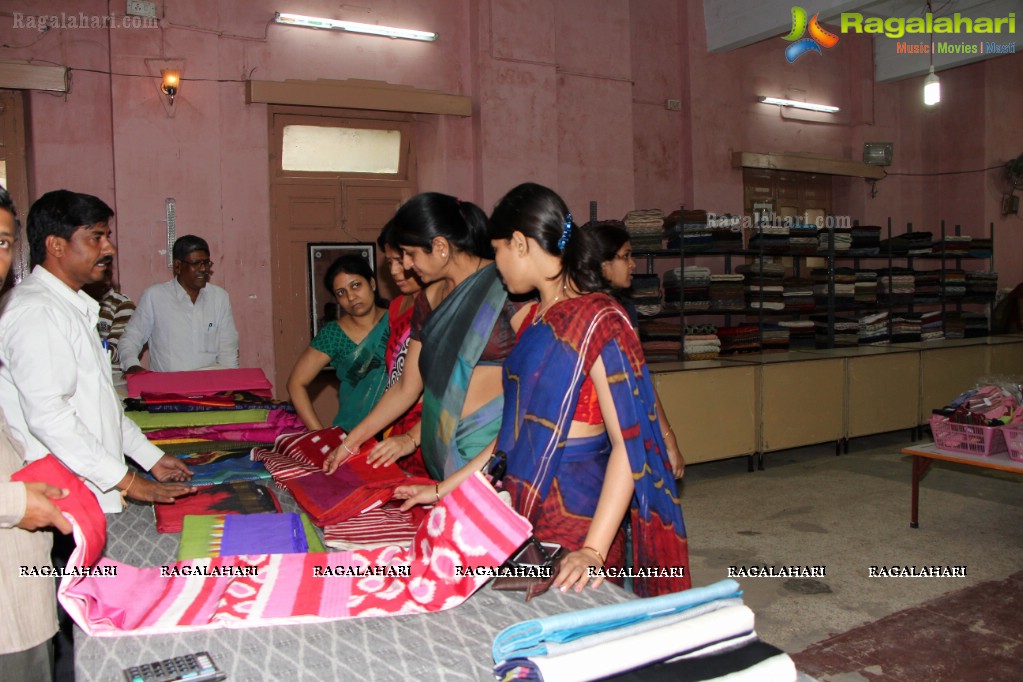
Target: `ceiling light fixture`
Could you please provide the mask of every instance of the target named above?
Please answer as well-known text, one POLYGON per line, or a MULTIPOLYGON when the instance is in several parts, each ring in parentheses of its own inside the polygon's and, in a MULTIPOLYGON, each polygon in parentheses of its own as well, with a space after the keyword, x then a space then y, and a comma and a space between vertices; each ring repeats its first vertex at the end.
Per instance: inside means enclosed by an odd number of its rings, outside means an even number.
MULTIPOLYGON (((929 71, 924 80, 923 98, 925 106, 933 106, 941 102, 941 94, 940 81, 934 70, 934 37, 932 31, 930 38, 929 61, 929 71)), ((926 9, 929 16, 932 15, 932 8, 930 0, 927 0, 926 9)))
POLYGON ((277 12, 274 19, 275 23, 287 25, 321 29, 337 30, 389 37, 432 42, 438 39, 438 33, 401 28, 336 20, 332 19, 277 12))
POLYGON ((757 99, 762 103, 775 105, 783 107, 789 107, 825 113, 836 113, 840 111, 840 107, 779 98, 762 96, 757 99))

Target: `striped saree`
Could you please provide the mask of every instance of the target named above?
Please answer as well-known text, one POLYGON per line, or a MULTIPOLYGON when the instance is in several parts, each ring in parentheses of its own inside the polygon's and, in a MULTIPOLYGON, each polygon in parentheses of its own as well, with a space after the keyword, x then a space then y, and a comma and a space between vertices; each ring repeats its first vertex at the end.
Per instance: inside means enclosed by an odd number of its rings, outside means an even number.
MULTIPOLYGON (((562 301, 524 331, 504 366, 505 407, 498 447, 509 455, 505 486, 511 493, 517 510, 533 523, 538 540, 558 542, 574 551, 582 546, 599 499, 610 450, 606 437, 567 438, 582 383, 599 356, 604 364, 633 475, 635 490, 629 515, 633 534, 633 567, 685 567, 685 578, 635 578, 634 587, 639 596, 653 596, 690 587, 687 544, 681 508, 658 420, 654 390, 638 340, 624 311, 610 298, 600 293, 562 301)), ((609 566, 624 564, 622 532, 607 556, 609 566)))

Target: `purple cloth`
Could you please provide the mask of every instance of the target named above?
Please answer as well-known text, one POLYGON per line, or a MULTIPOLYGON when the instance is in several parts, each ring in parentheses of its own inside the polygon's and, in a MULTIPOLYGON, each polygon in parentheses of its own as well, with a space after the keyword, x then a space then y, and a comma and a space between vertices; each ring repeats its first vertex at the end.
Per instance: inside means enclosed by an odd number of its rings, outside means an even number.
POLYGON ((220 556, 304 553, 308 552, 308 546, 300 516, 294 512, 280 514, 230 514, 225 517, 223 538, 221 543, 220 556))

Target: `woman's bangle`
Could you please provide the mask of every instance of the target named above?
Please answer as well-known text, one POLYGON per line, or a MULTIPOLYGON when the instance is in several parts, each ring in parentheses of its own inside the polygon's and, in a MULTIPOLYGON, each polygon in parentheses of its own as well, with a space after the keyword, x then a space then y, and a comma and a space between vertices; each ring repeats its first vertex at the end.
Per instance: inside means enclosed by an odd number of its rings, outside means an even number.
POLYGON ((435 493, 436 497, 435 504, 438 503, 441 499, 441 495, 439 491, 439 483, 435 484, 435 493))
POLYGON ((128 485, 124 489, 120 491, 121 496, 125 499, 136 477, 136 473, 133 469, 132 476, 128 485))
POLYGON ((600 561, 602 567, 606 562, 603 556, 599 551, 592 547, 588 546, 583 546, 582 549, 590 551, 595 554, 600 561))
POLYGON ((350 456, 354 456, 358 453, 352 451, 347 445, 346 441, 342 441, 341 446, 350 456))

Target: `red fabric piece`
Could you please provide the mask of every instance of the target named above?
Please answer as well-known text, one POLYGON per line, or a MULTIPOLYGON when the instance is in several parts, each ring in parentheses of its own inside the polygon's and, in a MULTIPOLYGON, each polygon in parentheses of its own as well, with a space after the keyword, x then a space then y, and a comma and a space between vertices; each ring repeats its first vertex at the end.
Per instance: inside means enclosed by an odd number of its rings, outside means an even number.
MULTIPOLYGON (((48 455, 25 466, 10 477, 11 481, 32 482, 43 482, 53 486, 68 490, 69 494, 63 498, 52 500, 69 520, 91 518, 103 519, 104 515, 95 496, 75 474, 68 469, 52 454, 48 455)), ((86 565, 92 565, 100 558, 106 539, 106 528, 105 523, 82 526, 73 523, 75 540, 78 547, 87 547, 87 553, 83 558, 86 565)))
POLYGON ((194 494, 177 498, 173 504, 154 504, 157 531, 161 533, 181 533, 184 516, 243 513, 278 513, 282 511, 280 504, 273 492, 264 486, 248 481, 241 481, 205 487, 194 494))
POLYGON ((256 392, 272 390, 272 385, 260 368, 239 368, 235 369, 202 370, 177 372, 153 372, 145 371, 126 375, 128 397, 138 397, 143 393, 173 393, 192 396, 214 394, 218 392, 244 390, 256 392))

